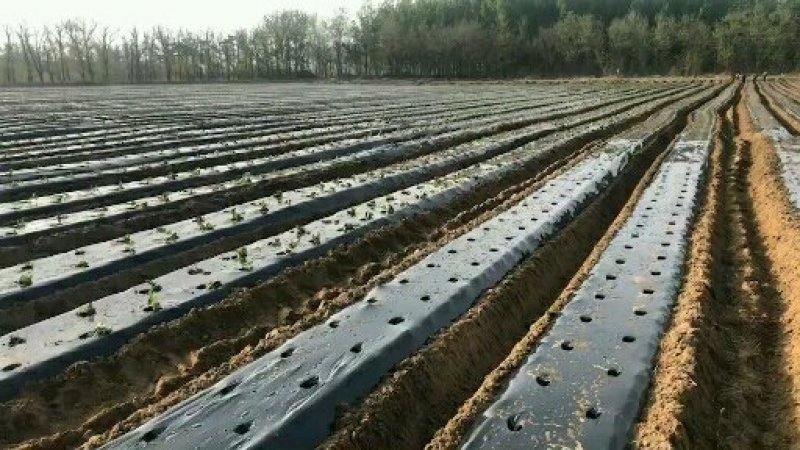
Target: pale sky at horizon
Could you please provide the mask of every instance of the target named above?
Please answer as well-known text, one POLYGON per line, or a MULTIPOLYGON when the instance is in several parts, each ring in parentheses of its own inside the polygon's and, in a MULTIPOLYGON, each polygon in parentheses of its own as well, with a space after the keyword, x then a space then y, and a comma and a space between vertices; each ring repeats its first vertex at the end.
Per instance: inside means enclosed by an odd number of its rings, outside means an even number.
POLYGON ((148 28, 160 25, 176 29, 207 30, 228 31, 239 28, 248 28, 257 24, 265 14, 284 9, 296 9, 317 14, 322 18, 330 17, 340 8, 344 7, 348 12, 355 13, 365 0, 224 0, 220 1, 188 0, 132 0, 125 2, 117 0, 0 0, 0 25, 16 25, 22 23, 35 27, 54 24, 66 19, 77 18, 92 20, 115 29, 125 30, 134 26, 148 28))

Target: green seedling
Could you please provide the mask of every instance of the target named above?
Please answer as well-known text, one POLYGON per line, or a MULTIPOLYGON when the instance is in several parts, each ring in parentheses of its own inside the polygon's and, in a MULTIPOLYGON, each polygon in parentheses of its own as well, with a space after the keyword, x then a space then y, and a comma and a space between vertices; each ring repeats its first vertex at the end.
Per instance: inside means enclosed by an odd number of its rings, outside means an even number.
POLYGON ((312 235, 310 241, 313 245, 320 245, 321 241, 321 238, 319 233, 316 233, 312 235))
POLYGON ((32 275, 27 273, 22 275, 21 275, 18 281, 18 284, 22 287, 28 287, 32 285, 32 275))
POLYGON ((355 208, 351 208, 347 210, 347 214, 352 217, 354 217, 356 216, 356 212, 355 208))
POLYGON ((33 266, 31 262, 26 262, 28 263, 23 264, 20 269, 22 271, 29 271, 33 269, 33 266))
POLYGON ((199 216, 195 218, 195 223, 197 223, 201 231, 210 231, 214 229, 213 225, 207 222, 203 216, 199 216))
POLYGON ((161 306, 159 301, 158 301, 155 289, 151 285, 151 288, 148 294, 147 306, 144 309, 144 311, 151 312, 155 312, 161 310, 161 306))
POLYGON ((243 263, 248 261, 247 260, 248 254, 247 247, 242 247, 238 249, 237 248, 237 252, 236 256, 239 261, 243 263))
POLYGON ((235 223, 239 223, 243 220, 243 216, 237 212, 235 208, 231 210, 231 219, 230 217, 231 222, 235 223))
POLYGON ((168 243, 172 243, 176 242, 179 238, 178 234, 176 232, 172 232, 166 237, 165 241, 168 243))
POLYGON ((77 268, 86 268, 90 266, 86 260, 81 260, 74 266, 77 268))
POLYGON ((306 229, 302 226, 298 226, 295 231, 298 238, 306 234, 307 233, 306 229))
POLYGON ((91 302, 87 304, 80 308, 76 314, 80 317, 85 318, 94 316, 96 313, 96 311, 91 302))
POLYGON ((252 271, 253 267, 251 262, 248 261, 248 252, 246 247, 242 247, 237 250, 236 257, 240 265, 239 270, 244 271, 252 271))
POLYGON ((111 334, 112 330, 108 327, 101 323, 97 323, 95 327, 94 334, 97 336, 106 336, 110 334, 111 334))

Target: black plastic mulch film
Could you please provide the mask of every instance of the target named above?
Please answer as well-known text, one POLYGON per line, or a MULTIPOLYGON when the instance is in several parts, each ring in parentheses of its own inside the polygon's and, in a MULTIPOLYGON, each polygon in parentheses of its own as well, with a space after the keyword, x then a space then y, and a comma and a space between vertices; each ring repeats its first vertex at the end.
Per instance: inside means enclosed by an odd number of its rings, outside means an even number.
MULTIPOLYGON (((607 187, 654 131, 639 126, 638 135, 614 141, 580 161, 511 208, 452 241, 367 295, 366 299, 336 313, 324 324, 305 331, 278 348, 232 374, 213 387, 183 402, 163 415, 109 444, 107 448, 219 448, 242 447, 273 448, 312 448, 328 435, 339 405, 352 403, 367 394, 393 366, 421 347, 430 336, 464 313, 485 290, 493 286, 542 243, 568 223, 607 187)), ((694 97, 694 102, 708 97, 711 91, 694 97)))
POLYGON ((732 99, 732 88, 696 113, 705 115, 707 120, 698 120, 687 128, 671 150, 652 183, 644 192, 631 216, 617 234, 549 331, 510 382, 506 389, 484 413, 470 433, 463 447, 468 449, 592 448, 625 448, 645 397, 659 343, 681 285, 685 256, 713 138, 715 109, 732 99))
POLYGON ((540 243, 559 230, 602 190, 628 160, 627 153, 637 147, 633 144, 586 160, 516 206, 444 246, 398 276, 392 281, 373 290, 365 300, 343 310, 330 318, 326 325, 310 329, 233 375, 216 387, 188 401, 152 423, 114 443, 110 447, 134 447, 148 441, 158 446, 224 448, 246 444, 279 448, 311 447, 326 435, 334 418, 336 405, 353 401, 368 392, 392 366, 412 353, 431 335, 467 310, 483 291, 495 284, 540 243))
MULTIPOLYGON (((555 146, 566 145, 582 136, 589 136, 601 129, 602 124, 584 125, 579 134, 571 131, 552 134, 533 143, 507 152, 515 161, 489 160, 467 173, 451 172, 454 168, 450 157, 427 165, 372 181, 367 178, 352 187, 325 197, 309 199, 238 224, 228 224, 209 233, 231 234, 234 229, 253 229, 257 223, 280 223, 279 217, 290 217, 299 213, 316 214, 338 210, 347 205, 430 178, 432 173, 460 175, 450 183, 420 185, 426 198, 416 200, 392 213, 377 214, 367 221, 363 216, 352 230, 342 226, 349 218, 345 209, 334 215, 305 225, 308 234, 291 255, 280 258, 268 244, 275 236, 248 247, 248 271, 242 272, 235 261, 225 261, 227 254, 198 262, 190 275, 184 267, 159 277, 152 281, 165 289, 157 294, 161 307, 159 311, 141 312, 149 293, 148 285, 138 286, 98 299, 93 304, 98 314, 94 318, 110 328, 112 333, 101 338, 91 336, 95 326, 94 322, 68 312, 12 332, 27 341, 26 346, 0 347, 0 366, 11 366, 13 370, 0 372, 0 400, 12 396, 24 383, 57 373, 72 362, 111 354, 131 338, 154 324, 179 317, 193 307, 203 306, 220 300, 233 287, 250 285, 275 274, 285 268, 320 255, 335 246, 350 242, 372 229, 448 202, 454 197, 464 195, 477 184, 486 183, 514 170, 514 166, 532 161, 555 146), (319 236, 319 242, 306 249, 311 233, 319 236), (209 290, 195 286, 219 284, 222 289, 209 290)), ((519 139, 510 139, 462 152, 456 159, 466 166, 520 145, 519 139)), ((158 247, 148 253, 162 253, 207 239, 201 232, 197 237, 158 247)), ((57 284, 38 281, 36 289, 24 288, 19 294, 35 291, 53 291, 57 284)), ((181 235, 197 231, 197 224, 191 219, 183 222, 190 230, 180 230, 181 235)), ((121 258, 106 265, 120 264, 128 269, 132 258, 121 258)), ((539 131, 557 129, 559 125, 541 125, 539 131)), ((0 296, 0 305, 15 298, 0 296)), ((88 255, 77 257, 69 253, 60 256, 88 259, 88 255)), ((417 190, 408 193, 402 192, 397 197, 407 197, 417 190)), ((135 258, 145 257, 145 253, 136 253, 135 258)), ((288 231, 280 235, 285 242, 288 231)), ((90 277, 93 273, 82 273, 81 276, 90 277)), ((153 232, 154 237, 160 240, 159 233, 153 232)), ((85 248, 94 248, 104 244, 96 244, 85 248)), ((42 262, 35 262, 41 271, 42 262)), ((641 108, 654 108, 655 104, 641 108)))

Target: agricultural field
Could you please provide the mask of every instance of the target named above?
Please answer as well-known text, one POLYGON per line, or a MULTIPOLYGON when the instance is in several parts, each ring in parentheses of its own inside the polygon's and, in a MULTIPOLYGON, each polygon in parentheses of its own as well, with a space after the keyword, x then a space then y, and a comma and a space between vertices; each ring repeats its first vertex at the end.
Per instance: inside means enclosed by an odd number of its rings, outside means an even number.
POLYGON ((796 448, 800 441, 800 80, 791 76, 744 82, 718 78, 613 79, 518 82, 341 84, 303 83, 0 89, 0 447, 36 449, 73 448, 511 449, 520 448, 796 448))

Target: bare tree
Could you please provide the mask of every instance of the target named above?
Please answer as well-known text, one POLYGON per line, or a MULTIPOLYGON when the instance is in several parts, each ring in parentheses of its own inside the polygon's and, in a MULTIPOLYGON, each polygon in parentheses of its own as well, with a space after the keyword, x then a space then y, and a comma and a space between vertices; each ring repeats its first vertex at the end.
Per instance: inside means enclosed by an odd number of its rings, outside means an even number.
POLYGON ((6 41, 4 53, 5 55, 5 74, 6 84, 16 84, 16 75, 14 61, 14 49, 13 32, 10 26, 5 26, 4 29, 6 37, 6 41))
POLYGON ((338 11, 336 15, 332 20, 329 26, 330 37, 332 43, 336 68, 336 73, 337 77, 342 77, 343 73, 344 54, 345 44, 345 38, 348 24, 348 20, 346 11, 343 8, 338 11))
POLYGON ((54 38, 57 48, 59 60, 60 76, 62 82, 71 82, 71 77, 70 70, 66 55, 66 43, 65 38, 66 24, 62 23, 55 26, 54 38))
POLYGON ((108 83, 111 80, 110 75, 110 56, 112 51, 111 46, 111 41, 113 38, 113 34, 108 27, 103 27, 100 34, 99 56, 103 69, 104 82, 108 83))
POLYGON ((52 32, 49 28, 45 27, 45 37, 47 44, 47 69, 50 74, 51 82, 55 82, 54 77, 60 83, 65 83, 70 81, 69 65, 67 58, 64 32, 65 28, 64 24, 56 24, 52 32), (53 63, 57 63, 58 69, 57 75, 53 69, 53 63))
POLYGON ((42 51, 44 55, 44 70, 47 72, 50 84, 56 84, 55 75, 53 70, 54 54, 55 50, 52 44, 52 34, 49 27, 45 26, 43 29, 42 47, 42 51))
POLYGON ((157 27, 154 32, 156 40, 159 42, 160 48, 165 71, 166 81, 171 83, 172 79, 174 62, 174 50, 171 35, 161 27, 157 27))
POLYGON ((95 82, 94 57, 94 41, 94 34, 97 28, 97 23, 93 22, 88 23, 82 20, 71 20, 66 23, 66 31, 69 38, 71 54, 74 56, 78 63, 82 82, 87 82, 87 74, 91 82, 95 82))
POLYGON ((42 50, 43 44, 37 31, 31 32, 26 25, 20 23, 17 33, 27 70, 27 76, 29 84, 33 82, 34 71, 38 77, 40 84, 44 84, 44 68, 42 58, 42 50))

